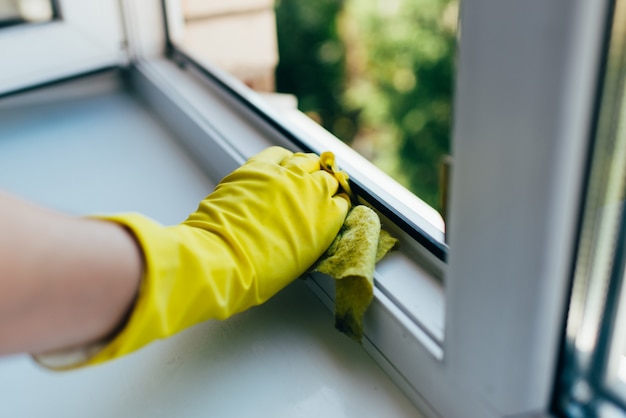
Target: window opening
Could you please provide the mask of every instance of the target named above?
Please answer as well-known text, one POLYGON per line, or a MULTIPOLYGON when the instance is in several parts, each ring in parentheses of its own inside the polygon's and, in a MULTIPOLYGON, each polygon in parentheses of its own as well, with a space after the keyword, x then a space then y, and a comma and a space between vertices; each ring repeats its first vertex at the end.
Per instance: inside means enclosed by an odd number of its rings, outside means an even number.
POLYGON ((11 26, 30 23, 38 23, 50 21, 58 17, 56 3, 51 0, 0 0, 0 29, 11 26))
POLYGON ((280 93, 296 96, 298 108, 365 157, 440 213, 445 218, 446 171, 449 167, 454 64, 457 28, 458 0, 327 0, 311 2, 296 0, 246 0, 207 2, 190 0, 179 4, 181 30, 170 27, 170 35, 184 52, 200 63, 209 63, 233 75, 260 93, 280 93))

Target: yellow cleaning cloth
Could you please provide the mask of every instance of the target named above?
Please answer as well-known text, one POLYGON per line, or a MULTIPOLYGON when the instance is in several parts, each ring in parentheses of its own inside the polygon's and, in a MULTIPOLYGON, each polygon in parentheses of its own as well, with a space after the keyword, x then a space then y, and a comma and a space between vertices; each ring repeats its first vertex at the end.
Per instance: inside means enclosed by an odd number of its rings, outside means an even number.
POLYGON ((373 298, 374 275, 375 265, 382 257, 396 245, 397 240, 381 228, 378 216, 374 211, 363 205, 354 207, 349 213, 340 232, 314 270, 335 278, 335 328, 357 341, 361 342, 363 334, 363 316, 373 298))
MULTIPOLYGON (((371 209, 363 205, 356 205, 349 213, 339 233, 327 251, 313 270, 329 275, 335 279, 335 328, 357 341, 361 342, 363 334, 363 316, 373 298, 374 275, 375 265, 380 259, 396 245, 397 240, 381 228, 380 220, 377 214, 371 209)), ((349 195, 354 203, 355 199, 349 187, 347 174, 337 169, 333 153, 322 153, 321 158, 322 167, 327 171, 335 175, 344 191, 349 195)))

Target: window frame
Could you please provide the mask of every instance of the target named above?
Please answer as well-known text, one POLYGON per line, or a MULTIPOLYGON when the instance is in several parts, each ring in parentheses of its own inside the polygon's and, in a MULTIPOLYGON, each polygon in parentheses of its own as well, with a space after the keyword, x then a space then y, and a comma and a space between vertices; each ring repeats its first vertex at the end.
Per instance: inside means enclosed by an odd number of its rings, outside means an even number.
POLYGON ((119 3, 105 0, 97 0, 86 2, 79 0, 56 0, 54 9, 57 15, 54 21, 11 26, 0 31, 0 54, 3 58, 2 72, 3 76, 0 85, 0 96, 41 84, 108 67, 115 67, 125 65, 127 61, 119 3))
POLYGON ((184 50, 185 23, 183 14, 177 0, 163 0, 167 30, 166 45, 167 56, 182 65, 189 65, 236 97, 256 115, 270 125, 286 139, 291 147, 295 146, 299 151, 320 153, 331 146, 343 168, 348 171, 352 165, 356 165, 352 171, 362 173, 359 177, 351 177, 351 184, 357 194, 382 214, 398 225, 437 258, 445 262, 447 257, 448 247, 445 241, 445 228, 441 216, 427 204, 367 161, 325 130, 319 130, 305 118, 297 117, 301 112, 282 112, 279 116, 267 103, 248 93, 249 89, 209 62, 200 62, 189 52, 184 50))
POLYGON ((572 274, 573 278, 558 386, 554 400, 556 407, 566 415, 624 416, 626 404, 626 385, 619 375, 624 352, 625 289, 624 284, 626 236, 626 221, 623 203, 626 142, 623 132, 625 56, 624 47, 626 40, 626 8, 623 3, 613 1, 610 5, 607 23, 602 73, 598 84, 597 111, 589 152, 590 156, 585 191, 585 197, 577 246, 577 256, 572 274))
MULTIPOLYGON (((548 415, 555 381, 578 224, 589 137, 609 1, 588 2, 584 0, 505 2, 497 0, 462 0, 460 44, 454 113, 453 146, 455 161, 452 177, 450 219, 450 257, 445 270, 445 336, 438 355, 425 341, 422 328, 379 288, 367 319, 365 348, 427 416, 466 417, 533 416, 548 415)), ((269 143, 283 144, 285 131, 292 136, 294 128, 279 115, 265 111, 259 118, 257 97, 216 69, 208 77, 180 56, 170 42, 167 46, 170 60, 135 52, 131 78, 147 100, 183 137, 196 138, 188 146, 217 173, 227 172, 256 147, 269 143), (186 74, 203 86, 191 94, 175 81, 186 74), (207 112, 220 107, 245 123, 239 126, 207 112), (241 130, 258 133, 251 143, 235 144, 232 140, 241 130)), ((155 46, 162 37, 152 29, 139 43, 155 46)), ((316 291, 327 304, 333 305, 322 283, 316 291)), ((348 159, 342 161, 353 178, 360 178, 348 159)), ((142 20, 128 18, 129 27, 142 27, 142 20)), ((162 6, 156 1, 149 4, 153 10, 162 6)))

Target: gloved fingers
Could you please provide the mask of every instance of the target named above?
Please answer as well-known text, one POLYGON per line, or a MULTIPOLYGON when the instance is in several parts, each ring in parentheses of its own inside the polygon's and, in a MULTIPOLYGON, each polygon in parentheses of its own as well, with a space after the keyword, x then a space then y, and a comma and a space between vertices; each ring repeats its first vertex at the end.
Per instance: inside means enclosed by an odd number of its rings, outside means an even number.
POLYGON ((350 197, 345 193, 338 193, 332 198, 336 205, 338 206, 342 213, 344 218, 345 218, 352 205, 352 203, 350 197))
POLYGON ((320 159, 320 164, 322 169, 331 174, 337 179, 341 188, 349 197, 351 200, 357 202, 354 195, 349 184, 349 178, 348 174, 344 172, 339 169, 335 159, 335 155, 331 151, 326 151, 321 154, 320 159))
POLYGON ((338 193, 331 198, 330 207, 326 209, 324 218, 327 228, 327 232, 332 232, 333 239, 338 234, 352 206, 349 196, 345 193, 338 193))
POLYGON ((284 167, 290 170, 295 171, 301 171, 307 173, 311 173, 321 170, 320 159, 318 155, 311 153, 296 153, 286 159, 280 164, 284 167))
POLYGON ((322 168, 330 173, 333 173, 339 170, 336 163, 334 153, 333 153, 329 151, 325 151, 320 155, 320 159, 322 167, 322 168))
POLYGON ((334 220, 338 222, 340 227, 348 212, 352 205, 350 198, 346 193, 341 190, 338 180, 331 174, 326 171, 321 170, 312 173, 311 176, 315 181, 321 184, 328 192, 328 196, 332 198, 332 203, 341 216, 334 220))
POLYGON ((255 162, 260 162, 271 163, 280 165, 284 161, 293 155, 292 152, 284 148, 277 146, 273 146, 266 149, 255 155, 248 160, 248 163, 255 162))
POLYGON ((337 194, 339 190, 339 183, 335 177, 331 174, 322 170, 311 173, 311 176, 316 183, 320 184, 327 190, 329 196, 333 196, 337 194))
POLYGON ((357 202, 356 201, 354 194, 351 189, 349 182, 349 177, 346 172, 340 171, 339 171, 334 173, 335 177, 338 181, 341 188, 346 196, 353 201, 357 202))

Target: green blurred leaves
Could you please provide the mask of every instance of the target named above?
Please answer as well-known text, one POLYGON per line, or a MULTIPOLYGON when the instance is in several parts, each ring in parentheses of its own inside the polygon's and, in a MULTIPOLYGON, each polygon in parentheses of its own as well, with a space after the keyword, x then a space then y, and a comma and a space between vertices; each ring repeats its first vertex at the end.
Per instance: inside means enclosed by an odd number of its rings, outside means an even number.
POLYGON ((439 161, 450 149, 451 106, 453 83, 457 0, 318 0, 310 2, 303 0, 279 0, 276 6, 280 62, 276 72, 278 90, 298 96, 300 109, 313 117, 342 140, 348 143, 435 208, 439 209, 438 182, 439 161))

